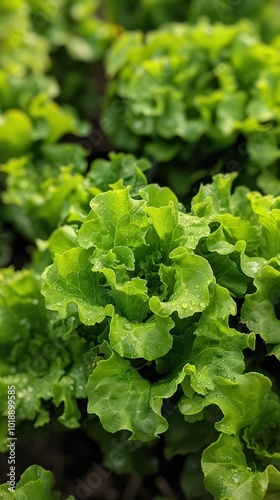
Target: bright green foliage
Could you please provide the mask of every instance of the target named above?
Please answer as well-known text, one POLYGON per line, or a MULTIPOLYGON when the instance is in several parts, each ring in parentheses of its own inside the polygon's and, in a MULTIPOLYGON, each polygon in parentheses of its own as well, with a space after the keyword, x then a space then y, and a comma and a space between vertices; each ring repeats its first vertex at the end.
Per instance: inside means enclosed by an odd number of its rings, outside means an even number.
MULTIPOLYGON (((162 416, 160 411, 163 398, 169 398, 176 392, 178 384, 183 381, 184 375, 183 370, 174 376, 166 377, 151 385, 148 381, 142 378, 135 369, 130 366, 129 361, 122 358, 113 352, 111 357, 99 362, 96 369, 89 379, 87 386, 87 392, 89 400, 88 411, 98 415, 103 426, 108 432, 115 432, 122 429, 127 429, 132 431, 132 438, 145 442, 151 440, 160 433, 164 432, 168 426, 167 422, 162 416)), ((101 349, 106 355, 110 355, 108 346, 102 345, 101 349)))
POLYGON ((0 144, 1 152, 0 161, 7 161, 11 157, 15 156, 16 157, 21 155, 27 153, 31 146, 32 142, 32 124, 29 118, 21 110, 10 110, 2 115, 0 126, 0 144), (9 134, 12 129, 14 134, 9 134))
MULTIPOLYGON (((141 474, 148 473, 134 459, 129 445, 120 447, 121 461, 111 455, 110 451, 111 433, 127 432, 153 471, 156 465, 151 456, 154 439, 166 433, 166 455, 188 454, 181 482, 185 495, 207 497, 201 481, 204 473, 206 490, 218 498, 234 498, 236 487, 241 500, 260 500, 279 493, 279 426, 280 404, 273 377, 261 371, 257 362, 250 366, 244 358, 257 356, 255 339, 257 335, 266 342, 268 355, 279 356, 277 305, 278 301, 279 248, 277 227, 279 199, 261 195, 239 186, 231 193, 236 174, 216 176, 211 184, 202 186, 193 200, 190 214, 185 212, 170 189, 146 184, 143 172, 149 165, 145 161, 120 154, 111 156, 111 163, 101 159, 94 162, 88 175, 95 184, 95 193, 88 210, 78 200, 75 208, 69 209, 63 225, 52 233, 47 245, 54 262, 44 272, 42 290, 48 310, 40 293, 40 281, 32 271, 3 270, 0 287, 1 397, 1 445, 3 450, 6 442, 6 386, 15 384, 17 388, 17 423, 20 435, 21 423, 30 419, 37 428, 49 421, 49 411, 44 405, 45 400, 64 407, 57 420, 69 428, 78 427, 81 416, 76 401, 88 397, 88 413, 99 416, 99 420, 86 423, 88 434, 102 439, 97 427, 102 425, 106 463, 118 472, 136 471, 141 474), (235 299, 242 304, 241 317, 250 330, 243 334, 236 310, 235 299), (196 481, 191 480, 194 466, 196 481)), ((66 149, 48 148, 51 171, 55 172, 66 149)), ((72 157, 73 172, 81 176, 80 161, 80 155, 72 157)))
MULTIPOLYGON (((134 200, 129 193, 129 188, 118 189, 116 185, 116 189, 96 196, 91 203, 92 209, 78 232, 78 246, 57 257, 53 266, 46 270, 45 275, 46 283, 43 287, 48 306, 61 312, 62 316, 67 317, 67 306, 74 302, 78 308, 78 312, 86 324, 93 325, 101 321, 108 315, 112 318, 111 325, 117 326, 119 321, 118 316, 123 316, 130 322, 141 323, 145 320, 150 320, 146 324, 147 329, 156 332, 159 327, 160 317, 168 317, 177 310, 180 318, 185 318, 205 308, 209 299, 208 287, 213 278, 210 266, 192 251, 188 246, 186 223, 189 217, 179 212, 177 199, 168 189, 149 186, 140 191, 142 200, 134 200), (192 288, 191 270, 203 265, 195 280, 202 286, 203 292, 197 291, 195 297, 192 288), (180 244, 187 247, 175 250, 180 244)), ((197 241, 204 235, 208 235, 208 227, 194 217, 198 230, 197 241)), ((129 331, 129 323, 125 323, 125 327, 129 331)), ((140 328, 139 335, 143 335, 144 331, 140 328)))
POLYGON ((260 186, 265 190, 271 188, 273 193, 280 193, 277 169, 274 164, 279 158, 279 92, 278 88, 280 55, 279 47, 262 43, 253 24, 246 20, 230 26, 218 23, 211 25, 205 20, 194 25, 174 24, 149 33, 145 36, 140 32, 130 32, 122 34, 109 51, 107 59, 107 73, 113 79, 107 90, 107 96, 103 116, 103 129, 118 147, 147 153, 160 162, 168 162, 176 157, 180 167, 186 170, 182 174, 175 165, 169 167, 168 180, 180 195, 189 190, 193 182, 212 168, 231 168, 244 167, 247 181, 252 182, 246 175, 258 175, 260 186), (240 144, 240 133, 245 138, 240 144), (219 165, 216 157, 219 153, 219 165))
POLYGON ((54 142, 67 132, 78 132, 78 123, 76 118, 67 110, 59 107, 53 100, 58 94, 59 90, 57 84, 54 79, 44 75, 34 74, 14 74, 0 69, 0 108, 2 113, 0 123, 0 142, 1 146, 0 161, 3 162, 12 157, 17 157, 30 151, 33 141, 44 140, 47 142, 54 142), (11 128, 15 134, 10 134, 11 128))
POLYGON ((86 170, 85 153, 81 148, 70 145, 45 145, 42 149, 42 158, 31 161, 28 157, 12 158, 0 170, 6 174, 6 189, 1 197, 6 205, 4 215, 6 219, 13 223, 20 232, 33 241, 37 238, 46 239, 54 229, 61 225, 68 214, 70 205, 77 203, 82 207, 86 207, 94 193, 94 189, 86 191, 84 187, 85 181, 82 173, 86 170))
MULTIPOLYGON (((50 61, 49 52, 59 46, 67 45, 70 51, 71 46, 78 50, 77 58, 85 61, 96 59, 102 54, 113 35, 114 29, 106 23, 90 17, 90 13, 93 9, 88 2, 84 2, 84 6, 75 2, 56 2, 40 2, 24 0, 9 5, 5 3, 0 5, 1 24, 0 88, 0 163, 5 162, 12 158, 29 153, 31 149, 35 149, 38 155, 38 147, 43 141, 51 144, 56 142, 67 133, 82 135, 87 132, 87 128, 79 122, 75 113, 71 108, 60 105, 52 99, 59 95, 59 87, 53 77, 45 76, 47 71, 53 72, 51 64, 55 65, 54 60, 50 61), (70 6, 69 23, 66 22, 65 12, 70 6), (83 39, 88 32, 88 43, 83 39), (53 28, 52 36, 47 30, 53 28), (79 41, 82 46, 78 51, 79 41), (14 130, 12 135, 9 130, 14 130)), ((63 69, 63 84, 69 68, 63 69)))
MULTIPOLYGON (((53 474, 49 471, 44 470, 42 467, 36 465, 32 465, 22 474, 20 480, 16 486, 15 492, 10 492, 9 489, 10 485, 8 483, 0 486, 0 497, 4 500, 60 500, 61 496, 59 492, 53 490, 55 481, 53 474)), ((75 500, 72 495, 66 498, 68 500, 75 500)))
POLYGON ((276 354, 279 359, 279 321, 278 317, 279 297, 279 279, 280 265, 279 260, 280 248, 279 231, 280 209, 280 197, 262 196, 256 192, 252 192, 241 186, 237 187, 231 196, 231 189, 235 174, 214 177, 213 184, 201 187, 200 192, 192 199, 192 212, 208 221, 212 232, 207 239, 204 251, 214 271, 218 269, 217 279, 220 284, 229 288, 234 296, 245 298, 241 313, 241 318, 248 328, 261 336, 265 342, 273 346, 272 354, 276 354), (255 288, 244 296, 244 292, 250 278, 254 278, 253 284, 255 288), (240 289, 236 289, 230 282, 234 276, 239 282, 240 289), (245 289, 240 286, 243 280, 245 289))
POLYGON ((124 429, 131 430, 136 438, 149 440, 166 429, 166 422, 160 414, 161 399, 170 397, 184 377, 183 366, 178 366, 174 372, 151 387, 150 383, 142 378, 125 358, 133 359, 142 358, 149 362, 162 357, 170 351, 172 344, 171 330, 175 327, 175 318, 188 318, 205 309, 209 301, 208 287, 214 280, 210 265, 199 256, 194 255, 193 250, 200 238, 209 234, 207 226, 195 216, 193 221, 197 228, 196 241, 190 223, 191 245, 188 241, 188 215, 178 211, 178 203, 172 192, 165 188, 150 185, 140 191, 142 200, 130 197, 129 188, 121 189, 115 189, 98 195, 91 202, 92 209, 78 232, 78 245, 60 255, 56 255, 54 264, 45 270, 43 290, 48 308, 58 311, 63 318, 67 317, 74 304, 81 322, 87 325, 104 324, 104 333, 99 339, 107 340, 100 349, 106 354, 106 360, 100 361, 88 383, 89 407, 90 411, 98 414, 106 430, 113 431, 124 429), (125 407, 121 400, 121 393, 127 400, 126 381, 131 378, 131 398, 125 407), (139 393, 143 393, 143 404, 136 403, 139 393), (117 417, 116 412, 118 408, 123 408, 122 414, 117 417), (104 373, 111 373, 111 377, 104 379, 104 373), (113 379, 120 389, 113 388, 113 379), (136 419, 138 410, 143 413, 136 419), (111 396, 112 391, 120 396, 111 396), (100 391, 96 392, 95 388, 100 386, 100 391), (139 428, 138 419, 142 422, 139 428))
POLYGON ((44 140, 46 144, 52 144, 56 142, 64 135, 71 132, 79 134, 86 131, 85 126, 81 126, 76 116, 69 110, 61 107, 44 93, 37 93, 42 82, 42 87, 47 85, 48 81, 43 79, 38 81, 34 80, 35 84, 32 91, 25 93, 24 87, 21 88, 22 80, 19 78, 15 85, 16 92, 10 96, 10 103, 3 99, 4 103, 3 108, 9 108, 0 116, 0 145, 1 149, 0 158, 1 163, 6 162, 12 158, 17 158, 30 152, 34 143, 40 145, 44 140), (9 132, 13 130, 13 135, 9 132))
POLYGON ((239 263, 244 274, 249 277, 256 277, 259 270, 280 253, 279 237, 280 197, 262 196, 256 192, 251 192, 243 186, 238 186, 231 196, 231 186, 237 174, 219 175, 214 177, 213 184, 201 187, 200 192, 192 199, 192 213, 207 220, 211 228, 211 232, 206 243, 208 251, 217 253, 219 255, 230 255, 233 262, 239 263))
POLYGON ((234 498, 234 488, 239 488, 240 500, 269 498, 264 495, 279 492, 279 396, 271 389, 274 382, 255 365, 255 370, 245 366, 244 351, 254 357, 256 334, 269 344, 267 354, 279 354, 278 321, 275 311, 263 300, 266 295, 275 305, 279 297, 270 298, 277 288, 277 275, 279 271, 277 218, 279 198, 264 196, 240 186, 231 192, 236 174, 215 176, 212 184, 203 186, 193 200, 191 213, 185 213, 170 189, 150 185, 131 195, 129 187, 123 187, 121 181, 111 185, 111 190, 96 195, 91 202, 91 210, 83 220, 75 238, 68 238, 60 232, 62 251, 54 254, 54 263, 44 271, 42 291, 48 308, 58 312, 65 320, 70 317, 88 329, 99 345, 99 356, 87 383, 88 413, 97 414, 103 427, 107 432, 130 431, 132 440, 147 442, 166 432, 166 454, 170 457, 179 454, 191 453, 195 462, 186 462, 181 482, 186 495, 206 494, 201 482, 203 469, 206 489, 216 498, 234 498), (234 299, 243 301, 242 319, 251 331, 243 334, 234 299), (191 463, 196 463, 197 485, 185 481, 191 475, 191 463), (258 313, 261 320, 255 328, 258 313), (171 410, 165 412, 171 400, 171 410))
POLYGON ((81 416, 77 404, 77 399, 85 397, 85 385, 93 366, 93 357, 89 351, 89 344, 83 339, 79 337, 75 329, 74 317, 62 322, 56 314, 46 310, 43 298, 40 292, 40 279, 31 271, 14 272, 11 268, 1 271, 0 280, 0 369, 0 405, 1 423, 0 448, 6 451, 7 387, 13 384, 16 388, 16 412, 18 431, 21 421, 29 420, 34 422, 35 427, 42 426, 50 420, 49 412, 43 403, 51 400, 56 407, 63 403, 63 412, 58 416, 58 420, 67 427, 74 428, 78 426, 78 422, 81 416))
POLYGON ((1 50, 0 67, 9 74, 17 76, 27 75, 29 72, 37 74, 44 73, 50 64, 49 51, 49 41, 33 30, 28 5, 25 0, 17 0, 9 2, 5 0, 0 4, 1 26, 1 37, 0 46, 1 50))
MULTIPOLYGON (((238 2, 197 0, 114 0, 2 0, 0 7, 0 183, 1 187, 0 266, 5 266, 13 257, 17 268, 25 257, 17 255, 22 236, 33 244, 29 270, 0 269, 0 450, 7 451, 7 386, 16 386, 16 429, 19 444, 33 426, 75 429, 80 426, 101 448, 104 464, 118 474, 133 474, 143 477, 158 472, 158 451, 163 449, 167 460, 180 455, 186 457, 178 484, 188 500, 276 500, 280 495, 280 410, 279 387, 280 337, 279 287, 280 283, 279 79, 280 49, 278 0, 238 2), (85 142, 100 149, 103 157, 89 165, 83 147, 62 143, 65 134, 85 135, 88 129, 65 102, 70 103, 97 127, 98 114, 92 114, 100 95, 107 84, 100 61, 114 40, 105 62, 109 79, 102 122, 105 138, 96 127, 85 142), (242 174, 216 175, 210 184, 201 186, 186 210, 171 189, 148 183, 145 174, 151 163, 122 152, 105 155, 109 135, 116 148, 148 154, 154 169, 148 174, 170 185, 182 199, 198 179, 221 171, 241 170, 242 174), (148 31, 173 20, 188 23, 166 25, 154 32, 148 31), (138 30, 127 32, 112 22, 138 30)), ((59 500, 51 473, 35 465, 24 472, 13 494, 7 484, 0 486, 0 497, 9 500, 59 500)))

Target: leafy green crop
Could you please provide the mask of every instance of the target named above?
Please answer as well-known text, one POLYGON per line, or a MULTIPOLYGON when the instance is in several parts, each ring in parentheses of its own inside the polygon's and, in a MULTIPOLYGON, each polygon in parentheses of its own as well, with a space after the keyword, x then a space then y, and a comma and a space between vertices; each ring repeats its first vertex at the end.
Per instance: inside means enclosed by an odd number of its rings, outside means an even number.
POLYGON ((47 309, 40 291, 41 279, 32 271, 2 270, 0 285, 1 401, 1 448, 6 447, 6 403, 5 388, 12 383, 17 386, 17 423, 19 434, 25 421, 32 421, 37 428, 49 421, 50 405, 59 407, 55 415, 65 427, 76 428, 81 418, 77 403, 79 399, 88 398, 88 416, 83 423, 88 434, 101 444, 110 467, 119 472, 134 471, 145 475, 157 466, 152 457, 157 438, 163 435, 166 456, 187 455, 180 482, 187 497, 204 496, 203 475, 206 489, 214 498, 235 500, 237 492, 241 500, 262 500, 278 495, 280 490, 279 420, 280 416, 279 385, 273 373, 262 369, 258 344, 262 343, 266 356, 280 360, 277 306, 279 302, 280 246, 278 223, 280 219, 280 199, 262 195, 240 186, 231 193, 236 174, 215 176, 212 184, 202 186, 192 202, 191 211, 187 213, 170 189, 146 184, 142 171, 148 166, 128 156, 114 155, 109 162, 97 160, 89 174, 99 190, 90 203, 91 211, 70 211, 67 221, 51 235, 47 245, 54 262, 44 271, 42 289, 47 309), (114 462, 109 453, 110 446, 118 446, 120 433, 128 431, 148 467, 143 469, 134 459, 129 444, 120 446, 122 462, 114 462), (115 182, 119 174, 124 179, 115 182))
POLYGON ((107 59, 107 71, 112 80, 108 87, 103 116, 103 127, 116 146, 147 154, 159 162, 165 163, 175 159, 174 163, 164 169, 169 184, 182 196, 189 190, 193 182, 203 176, 221 168, 243 168, 245 182, 251 186, 254 177, 258 175, 257 184, 268 193, 279 194, 278 164, 279 160, 279 106, 278 89, 280 52, 278 45, 267 45, 261 42, 254 26, 248 21, 242 21, 230 27, 219 23, 212 25, 205 20, 192 26, 184 24, 174 24, 144 35, 140 32, 128 32, 120 36, 109 52, 107 59))
POLYGON ((74 133, 81 135, 86 131, 86 127, 80 123, 76 114, 71 108, 64 106, 59 106, 54 99, 59 93, 59 88, 55 80, 42 74, 23 73, 15 74, 4 69, 0 69, 0 109, 1 113, 0 126, 0 145, 1 149, 0 158, 1 163, 28 153, 33 148, 33 144, 37 147, 41 145, 43 141, 48 144, 52 144, 58 141, 61 137, 67 133, 74 133), (11 128, 15 133, 10 134, 11 128))
POLYGON ((37 148, 44 142, 47 144, 52 144, 58 141, 61 137, 67 133, 71 133, 82 134, 86 131, 86 127, 80 123, 76 115, 70 108, 59 106, 54 100, 59 91, 55 80, 44 75, 14 75, 4 70, 0 70, 0 108, 1 112, 0 127, 0 163, 5 162, 12 158, 17 158, 30 152, 35 144, 37 148), (10 134, 10 130, 13 130, 14 134, 10 134))
MULTIPOLYGON (((124 483, 121 474, 132 475, 125 496, 139 480, 139 495, 162 493, 153 500, 169 496, 168 480, 161 490, 167 465, 178 465, 173 494, 193 500, 276 500, 280 495, 280 272, 279 81, 280 47, 279 0, 239 1, 119 0, 1 0, 0 9, 0 451, 6 452, 9 436, 9 386, 15 386, 15 420, 17 443, 21 446, 32 431, 34 439, 51 431, 72 438, 76 430, 103 455, 102 469, 108 467, 109 486, 118 489, 124 483), (93 133, 81 140, 90 128, 80 119, 89 118, 93 133), (149 183, 144 172, 152 166, 148 176, 165 187, 149 183), (199 190, 193 185, 202 178, 207 179, 199 190), (124 151, 106 154, 111 145, 124 151), (99 116, 101 98, 103 94, 103 116, 99 116)), ((7 483, 0 486, 0 497, 9 500, 60 500, 52 473, 35 465, 24 471, 13 493, 7 483)), ((86 486, 97 473, 79 469, 86 486)), ((34 459, 18 456, 17 473, 34 459)), ((64 480, 73 469, 69 462, 63 473, 64 480)))
POLYGON ((7 413, 7 386, 12 385, 16 386, 16 398, 17 402, 16 411, 18 430, 22 421, 30 421, 34 423, 35 428, 46 424, 50 419, 49 412, 50 406, 44 403, 51 401, 57 407, 62 404, 62 413, 57 415, 59 421, 67 427, 72 428, 79 426, 80 412, 77 405, 77 399, 85 397, 85 385, 93 367, 93 362, 89 352, 90 344, 76 333, 74 318, 63 321, 56 314, 46 310, 43 298, 40 292, 40 278, 30 270, 16 272, 11 269, 3 269, 0 276, 0 344, 1 348, 0 363, 0 412, 1 416, 0 431, 0 446, 2 451, 6 451, 7 413))
POLYGON ((1 50, 0 67, 9 73, 16 75, 25 75, 30 72, 39 74, 44 72, 50 64, 49 51, 49 43, 47 39, 41 36, 32 29, 32 24, 30 19, 28 6, 25 0, 21 0, 8 2, 5 0, 1 4, 0 8, 1 20, 1 33, 0 46, 1 50))
POLYGON ((90 62, 100 59, 111 40, 117 36, 120 29, 91 15, 97 7, 87 0, 83 2, 43 2, 35 0, 20 0, 10 4, 2 3, 0 8, 1 20, 0 95, 0 111, 2 115, 0 122, 0 145, 1 149, 0 162, 6 161, 13 155, 17 157, 31 149, 33 141, 43 140, 52 143, 67 133, 84 134, 84 130, 71 109, 60 106, 50 98, 59 97, 59 104, 75 100, 76 108, 86 109, 93 108, 96 103, 92 87, 93 79, 90 62), (73 58, 81 61, 79 71, 73 79, 73 74, 77 69, 73 58), (9 133, 10 128, 16 131, 12 138, 9 133), (54 76, 62 87, 60 92, 54 76), (88 88, 85 96, 85 86, 88 79, 88 88), (67 47, 69 54, 64 52, 62 47, 67 47), (44 76, 47 72, 53 76, 44 76))
MULTIPOLYGON (((61 496, 59 492, 54 491, 54 478, 52 473, 43 469, 41 466, 33 465, 27 469, 21 476, 21 478, 16 487, 15 492, 9 492, 9 483, 0 486, 0 497, 4 500, 39 500, 43 499, 52 500, 60 500, 61 496)), ((74 498, 71 494, 66 500, 74 500, 74 498)))
MULTIPOLYGON (((280 270, 278 232, 267 231, 280 212, 279 198, 265 197, 239 186, 231 195, 231 187, 236 174, 215 177, 213 184, 203 186, 193 200, 191 213, 186 213, 170 189, 150 185, 133 194, 119 182, 111 186, 112 190, 97 195, 91 202, 91 210, 77 231, 77 238, 68 243, 65 252, 54 255, 54 263, 44 271, 42 291, 48 308, 59 313, 63 320, 72 317, 99 346, 99 356, 94 369, 87 382, 88 412, 98 415, 104 429, 110 432, 129 430, 132 438, 146 443, 168 432, 169 417, 161 413, 167 401, 173 401, 171 414, 178 408, 185 418, 177 428, 177 432, 197 434, 196 440, 169 444, 169 454, 203 452, 201 463, 207 489, 215 498, 235 500, 237 490, 240 499, 262 500, 269 492, 280 491, 279 455, 270 438, 279 430, 280 399, 272 376, 261 370, 256 359, 251 369, 248 360, 254 356, 256 334, 267 344, 267 355, 279 356, 278 320, 272 306, 277 302, 277 277, 280 270), (237 312, 237 302, 242 301, 241 318, 250 331, 245 334, 237 312), (199 429, 201 419, 208 430, 203 442, 199 429), (259 316, 263 319, 259 327, 254 326, 259 316), (209 420, 209 414, 215 406, 215 412, 209 420)), ((170 419, 172 437, 173 415, 170 419)))

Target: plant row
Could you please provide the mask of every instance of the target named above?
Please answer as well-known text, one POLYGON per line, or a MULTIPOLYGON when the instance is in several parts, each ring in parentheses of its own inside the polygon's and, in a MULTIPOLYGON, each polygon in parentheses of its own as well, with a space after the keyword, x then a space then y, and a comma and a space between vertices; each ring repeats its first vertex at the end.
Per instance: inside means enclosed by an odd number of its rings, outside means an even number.
MULTIPOLYGON (((118 474, 135 473, 144 477, 158 470, 157 443, 162 439, 166 459, 186 456, 179 484, 186 497, 225 500, 275 500, 280 493, 280 356, 279 287, 280 283, 279 74, 280 43, 276 2, 216 3, 213 11, 205 1, 195 2, 158 1, 126 2, 58 1, 16 0, 1 3, 0 120, 1 253, 0 263, 0 450, 7 451, 7 386, 16 386, 16 422, 19 441, 30 431, 54 422, 69 429, 81 428, 101 447, 105 463, 118 474), (95 136, 116 150, 99 158, 95 136), (26 241, 26 259, 16 253, 17 237, 26 241), (118 449, 123 460, 112 460, 110 449, 118 449), (103 64, 106 76, 94 79, 103 64)), ((7 484, 0 486, 3 499, 59 499, 52 474, 35 465, 24 472, 13 493, 7 484)))

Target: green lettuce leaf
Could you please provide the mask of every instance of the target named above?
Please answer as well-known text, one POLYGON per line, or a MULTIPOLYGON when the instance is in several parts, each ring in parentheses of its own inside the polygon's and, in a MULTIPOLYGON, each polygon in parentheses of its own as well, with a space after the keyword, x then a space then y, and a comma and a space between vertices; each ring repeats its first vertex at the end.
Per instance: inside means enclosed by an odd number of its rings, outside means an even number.
POLYGON ((110 185, 116 182, 121 178, 124 186, 130 185, 131 187, 130 192, 132 196, 137 195, 140 190, 146 186, 147 182, 144 172, 150 168, 150 164, 145 158, 137 160, 133 155, 126 155, 122 153, 109 153, 109 157, 110 161, 102 159, 98 159, 93 162, 90 167, 88 178, 92 185, 98 187, 101 191, 105 191, 109 189, 110 185))
POLYGON ((163 398, 168 398, 174 394, 184 377, 184 370, 166 377, 152 384, 143 378, 130 364, 128 360, 124 359, 112 350, 105 341, 100 348, 105 357, 104 361, 99 361, 88 381, 87 387, 88 405, 88 412, 97 414, 104 428, 111 433, 126 429, 132 432, 131 439, 137 439, 144 442, 152 440, 161 433, 165 432, 168 426, 166 419, 161 414, 161 409, 163 398))
POLYGON ((241 442, 237 437, 221 434, 218 440, 207 448, 202 455, 202 466, 205 477, 205 484, 207 489, 213 496, 222 500, 235 500, 236 498, 252 500, 259 500, 273 498, 272 493, 279 494, 280 486, 280 472, 270 464, 262 473, 247 466, 246 459, 241 442))
POLYGON ((75 304, 82 322, 87 325, 92 325, 102 321, 105 317, 105 306, 108 300, 103 287, 99 283, 100 275, 91 272, 91 264, 89 259, 92 255, 92 250, 87 250, 76 247, 67 251, 62 255, 57 254, 53 265, 48 267, 42 275, 48 281, 42 285, 42 292, 46 299, 46 304, 49 309, 58 311, 62 318, 67 318, 70 304, 75 304))
POLYGON ((155 296, 150 299, 150 307, 153 312, 164 317, 170 316, 175 311, 177 311, 179 318, 185 318, 205 309, 209 302, 209 293, 208 288, 213 279, 212 271, 207 261, 199 256, 188 254, 184 248, 179 248, 172 251, 169 258, 174 262, 174 286, 173 293, 167 302, 162 302, 159 298, 155 296))
MULTIPOLYGON (((14 492, 10 492, 9 489, 10 485, 7 483, 0 486, 1 497, 5 500, 36 500, 46 498, 49 500, 58 500, 61 498, 61 494, 54 490, 55 479, 52 473, 37 465, 32 465, 23 472, 14 492)), ((69 496, 66 500, 74 500, 74 496, 69 496)))
POLYGON ((15 109, 11 109, 3 113, 0 119, 0 147, 1 151, 0 158, 0 162, 5 162, 12 156, 18 157, 26 153, 29 149, 32 143, 32 123, 29 117, 22 111, 15 109), (9 133, 13 129, 13 134, 9 133))
POLYGON ((277 309, 280 297, 279 290, 280 271, 279 264, 279 259, 272 259, 271 264, 262 268, 255 279, 254 284, 256 288, 256 292, 252 294, 247 294, 242 307, 241 318, 244 323, 253 331, 261 336, 267 343, 279 345, 280 343, 280 322, 277 316, 277 309))
POLYGON ((262 267, 266 265, 270 259, 277 256, 279 252, 279 232, 278 228, 279 208, 279 197, 263 196, 259 193, 250 191, 240 186, 231 194, 232 184, 236 176, 234 173, 227 176, 215 175, 213 184, 201 186, 199 193, 192 199, 192 212, 196 215, 207 220, 211 229, 211 233, 206 241, 207 249, 220 255, 230 255, 231 260, 236 261, 237 254, 239 254, 238 265, 246 276, 254 279, 262 267))
POLYGON ((166 318, 156 315, 144 323, 137 323, 128 321, 127 319, 117 314, 112 309, 112 319, 110 325, 110 346, 121 356, 125 358, 142 358, 151 361, 165 355, 172 348, 172 337, 169 332, 173 328, 174 324, 171 318, 166 318))
POLYGON ((145 215, 141 209, 143 206, 144 202, 131 199, 128 188, 122 190, 108 191, 92 200, 91 204, 92 212, 88 215, 88 220, 84 223, 79 232, 79 243, 85 248, 90 248, 94 246, 103 253, 115 247, 130 247, 138 244, 137 240, 139 239, 139 243, 143 241, 145 231, 147 227, 145 215))
POLYGON ((181 412, 188 417, 199 419, 203 417, 203 409, 210 405, 217 405, 221 410, 224 416, 221 421, 215 424, 216 429, 227 434, 237 434, 239 430, 252 424, 256 418, 260 411, 263 399, 268 392, 271 386, 270 380, 266 377, 258 373, 251 372, 235 376, 235 382, 220 376, 216 376, 214 382, 216 387, 204 397, 196 394, 192 397, 182 397, 179 407, 181 412))

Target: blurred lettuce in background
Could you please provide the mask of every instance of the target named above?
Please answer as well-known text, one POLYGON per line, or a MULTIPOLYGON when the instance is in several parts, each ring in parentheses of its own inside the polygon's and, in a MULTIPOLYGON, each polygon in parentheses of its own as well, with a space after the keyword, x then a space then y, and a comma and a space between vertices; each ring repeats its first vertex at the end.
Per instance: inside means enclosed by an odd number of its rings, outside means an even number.
POLYGON ((243 18, 248 18, 254 21, 258 27, 264 41, 269 41, 279 34, 280 24, 280 6, 278 0, 272 0, 268 2, 264 0, 249 0, 245 1, 239 0, 230 1, 226 0, 214 0, 210 2, 207 0, 142 0, 104 0, 102 4, 107 18, 122 25, 127 29, 131 30, 140 29, 145 31, 158 28, 163 24, 175 21, 185 21, 191 24, 196 23, 200 17, 207 17, 211 22, 215 22, 219 21, 226 24, 233 24, 243 18))
POLYGON ((203 20, 194 25, 182 24, 172 24, 144 35, 140 31, 123 33, 112 46, 106 59, 106 68, 111 81, 108 85, 103 114, 103 129, 111 137, 113 144, 143 154, 147 154, 159 163, 159 170, 164 169, 165 175, 161 181, 167 182, 182 196, 198 178, 232 165, 244 168, 244 180, 250 185, 257 176, 257 183, 250 187, 273 188, 273 194, 280 194, 280 185, 278 175, 280 153, 279 148, 279 75, 280 53, 278 43, 268 45, 261 41, 255 25, 246 19, 230 26, 219 23, 211 25, 209 21, 203 20), (162 163, 169 163, 169 167, 162 167, 162 163), (184 171, 180 174, 179 165, 184 171))

